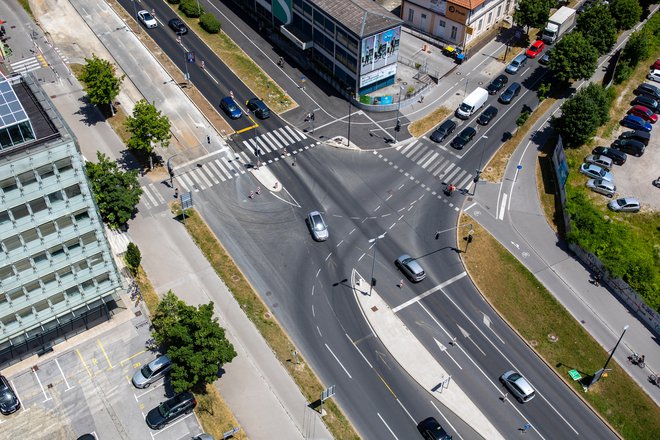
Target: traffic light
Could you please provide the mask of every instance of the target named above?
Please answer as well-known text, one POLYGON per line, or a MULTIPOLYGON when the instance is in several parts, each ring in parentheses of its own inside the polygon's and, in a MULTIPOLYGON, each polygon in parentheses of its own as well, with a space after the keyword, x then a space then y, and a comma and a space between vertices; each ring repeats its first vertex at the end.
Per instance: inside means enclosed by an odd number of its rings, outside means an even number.
POLYGON ((400 120, 397 120, 395 127, 395 131, 398 132, 401 130, 401 125, 400 120))

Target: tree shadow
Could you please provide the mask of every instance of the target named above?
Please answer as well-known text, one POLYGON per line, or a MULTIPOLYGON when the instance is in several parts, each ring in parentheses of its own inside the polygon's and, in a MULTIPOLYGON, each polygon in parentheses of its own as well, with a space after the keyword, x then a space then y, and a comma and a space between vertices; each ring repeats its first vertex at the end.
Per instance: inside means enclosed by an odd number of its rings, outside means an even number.
POLYGON ((80 97, 79 101, 81 104, 78 111, 75 112, 76 115, 80 115, 81 117, 80 121, 89 126, 94 126, 100 122, 105 122, 106 118, 103 114, 101 110, 95 105, 91 103, 86 95, 80 97))

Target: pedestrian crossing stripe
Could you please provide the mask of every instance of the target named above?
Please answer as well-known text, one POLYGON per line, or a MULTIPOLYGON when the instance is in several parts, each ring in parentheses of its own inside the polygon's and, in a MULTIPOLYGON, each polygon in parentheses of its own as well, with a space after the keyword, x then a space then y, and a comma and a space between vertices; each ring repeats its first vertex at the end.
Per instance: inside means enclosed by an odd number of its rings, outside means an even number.
POLYGON ((41 53, 38 53, 36 57, 37 59, 43 68, 50 66, 49 65, 49 63, 41 53))
POLYGON ((259 135, 243 141, 243 145, 250 151, 254 151, 258 148, 261 152, 262 155, 268 154, 288 147, 292 145, 303 141, 308 138, 306 135, 294 128, 288 126, 288 125, 259 135))

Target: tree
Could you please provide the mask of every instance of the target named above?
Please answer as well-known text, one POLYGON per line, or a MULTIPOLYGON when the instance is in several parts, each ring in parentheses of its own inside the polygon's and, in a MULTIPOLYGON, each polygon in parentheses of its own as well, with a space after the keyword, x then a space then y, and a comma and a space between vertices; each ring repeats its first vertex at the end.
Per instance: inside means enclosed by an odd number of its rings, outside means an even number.
POLYGON ((127 265, 133 274, 137 274, 137 269, 141 262, 141 253, 137 245, 131 242, 127 245, 127 249, 124 258, 127 265))
POLYGON ((590 139, 595 133, 597 128, 602 125, 608 120, 609 108, 611 104, 611 98, 608 91, 601 86, 595 84, 592 84, 582 89, 564 103, 561 107, 561 116, 554 120, 554 127, 562 137, 563 142, 566 147, 571 148, 578 147, 590 139))
POLYGON ((83 82, 86 94, 93 105, 109 104, 113 115, 114 111, 112 103, 119 93, 120 86, 125 76, 119 77, 115 75, 115 68, 109 61, 101 59, 93 54, 92 58, 85 58, 86 64, 82 67, 82 72, 79 79, 83 82))
POLYGON ((554 77, 559 81, 565 83, 569 83, 575 80, 590 78, 596 69, 598 56, 594 49, 584 37, 581 32, 571 32, 563 37, 556 45, 549 62, 549 67, 554 77))
POLYGON ((97 152, 98 163, 87 162, 85 166, 87 175, 90 182, 93 195, 103 220, 112 228, 118 228, 123 225, 131 218, 142 193, 137 177, 137 171, 124 171, 119 168, 116 162, 111 160, 101 152, 97 152))
POLYGON ((544 27, 548 20, 549 16, 549 8, 547 0, 520 0, 517 6, 513 16, 515 23, 526 27, 526 31, 529 32, 529 27, 540 28, 544 27))
POLYGON ((620 30, 629 29, 639 22, 642 14, 642 7, 638 0, 612 0, 609 4, 610 12, 616 23, 617 28, 620 30))
POLYGON ((217 318, 213 317, 213 302, 196 307, 188 305, 177 297, 173 292, 169 291, 159 304, 153 319, 154 335, 156 342, 164 346, 173 364, 171 375, 173 389, 177 393, 195 388, 199 389, 216 380, 219 368, 234 359, 237 354, 232 344, 226 339, 224 329, 219 326, 217 318))
POLYGON ((153 143, 160 142, 163 147, 168 147, 171 136, 170 130, 171 126, 168 118, 155 108, 155 105, 149 103, 144 99, 136 102, 132 116, 127 117, 126 126, 131 135, 127 145, 129 149, 146 153, 150 155, 153 151, 153 143))
POLYGON ((631 66, 636 67, 638 63, 646 58, 650 55, 650 42, 653 38, 646 29, 642 29, 631 34, 623 50, 622 58, 628 60, 631 66))
POLYGON ((578 17, 577 30, 581 32, 590 44, 598 51, 598 55, 602 55, 610 50, 616 42, 617 34, 616 23, 610 12, 609 6, 603 4, 597 4, 578 17))

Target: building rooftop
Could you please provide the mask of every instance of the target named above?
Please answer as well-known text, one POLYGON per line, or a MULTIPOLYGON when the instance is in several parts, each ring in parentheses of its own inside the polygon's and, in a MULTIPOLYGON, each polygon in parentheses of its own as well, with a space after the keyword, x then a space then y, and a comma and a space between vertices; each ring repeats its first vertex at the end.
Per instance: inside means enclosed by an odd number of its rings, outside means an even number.
POLYGON ((323 10, 359 37, 366 37, 389 29, 402 23, 401 19, 384 8, 372 0, 308 0, 323 10))
POLYGON ((484 0, 452 0, 452 3, 463 7, 469 10, 473 10, 479 6, 483 3, 484 3, 484 0))

